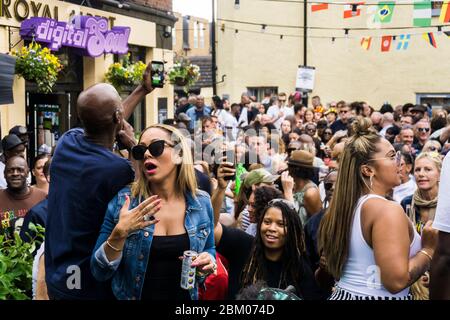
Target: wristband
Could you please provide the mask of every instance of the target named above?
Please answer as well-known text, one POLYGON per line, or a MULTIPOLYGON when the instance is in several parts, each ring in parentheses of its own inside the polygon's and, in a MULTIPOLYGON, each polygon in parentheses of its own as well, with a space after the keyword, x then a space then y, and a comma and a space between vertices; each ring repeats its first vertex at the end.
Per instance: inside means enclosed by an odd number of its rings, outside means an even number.
POLYGON ((427 252, 423 249, 418 252, 421 253, 425 255, 429 258, 430 261, 432 261, 432 256, 427 252))

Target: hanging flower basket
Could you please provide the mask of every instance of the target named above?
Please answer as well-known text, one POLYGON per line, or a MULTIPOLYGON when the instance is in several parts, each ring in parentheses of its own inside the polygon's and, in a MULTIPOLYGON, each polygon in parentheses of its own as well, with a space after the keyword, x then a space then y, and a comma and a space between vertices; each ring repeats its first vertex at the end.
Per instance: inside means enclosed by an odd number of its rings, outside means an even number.
POLYGON ((36 83, 38 92, 47 94, 52 92, 52 89, 57 80, 59 72, 62 70, 63 66, 57 56, 51 53, 50 49, 46 47, 42 48, 41 45, 33 41, 27 46, 22 47, 20 51, 13 52, 13 55, 17 57, 15 69, 15 73, 28 81, 36 83))
POLYGON ((133 86, 138 84, 142 81, 144 72, 146 68, 146 66, 143 62, 139 61, 135 63, 130 63, 128 54, 119 62, 112 64, 109 68, 105 75, 106 80, 110 83, 120 92, 124 87, 129 86, 133 86))
POLYGON ((184 87, 184 91, 188 92, 189 88, 193 85, 199 80, 200 76, 200 70, 199 66, 191 64, 189 60, 180 56, 176 61, 171 69, 169 70, 168 75, 170 83, 175 85, 184 87))
POLYGON ((174 83, 178 86, 186 86, 188 82, 188 80, 182 77, 177 77, 174 79, 174 83))

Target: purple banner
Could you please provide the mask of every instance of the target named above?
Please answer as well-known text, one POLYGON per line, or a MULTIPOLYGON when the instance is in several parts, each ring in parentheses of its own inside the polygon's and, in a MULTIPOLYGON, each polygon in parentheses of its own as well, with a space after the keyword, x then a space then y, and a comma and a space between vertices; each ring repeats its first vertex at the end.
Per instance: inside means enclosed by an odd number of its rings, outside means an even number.
POLYGON ((108 22, 105 18, 86 16, 75 16, 69 23, 56 21, 54 19, 35 17, 26 20, 21 23, 20 34, 22 38, 32 39, 34 35, 35 42, 45 43, 51 50, 56 51, 63 46, 71 47, 80 49, 83 55, 96 57, 106 53, 125 54, 128 52, 128 42, 130 31, 130 27, 114 27, 108 31, 108 22))

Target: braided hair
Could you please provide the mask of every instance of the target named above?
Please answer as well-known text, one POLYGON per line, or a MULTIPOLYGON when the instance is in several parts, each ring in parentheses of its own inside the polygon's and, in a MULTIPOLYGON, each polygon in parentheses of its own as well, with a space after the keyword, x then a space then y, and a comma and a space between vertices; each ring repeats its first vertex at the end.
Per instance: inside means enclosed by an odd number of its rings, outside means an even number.
POLYGON ((306 253, 304 238, 303 227, 299 216, 292 205, 288 205, 284 200, 271 203, 265 208, 263 213, 258 221, 257 228, 257 232, 253 249, 242 273, 241 280, 243 288, 256 283, 259 280, 268 280, 268 274, 265 255, 265 248, 261 234, 261 226, 265 216, 270 208, 276 208, 280 210, 282 214, 286 239, 281 257, 282 267, 282 271, 280 278, 279 287, 284 288, 291 284, 289 281, 294 281, 295 288, 298 288, 298 284, 304 275, 303 257, 306 253))

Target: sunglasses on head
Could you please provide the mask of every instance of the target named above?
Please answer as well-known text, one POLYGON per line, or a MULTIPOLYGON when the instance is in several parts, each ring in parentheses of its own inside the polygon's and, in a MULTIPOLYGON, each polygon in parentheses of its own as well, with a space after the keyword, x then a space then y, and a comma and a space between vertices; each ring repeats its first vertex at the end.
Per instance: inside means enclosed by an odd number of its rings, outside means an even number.
POLYGON ((135 146, 131 149, 132 155, 135 160, 143 160, 144 158, 145 152, 148 150, 151 156, 155 158, 161 156, 161 155, 164 151, 165 145, 166 145, 173 148, 175 146, 171 144, 170 144, 164 140, 156 140, 152 142, 147 146, 140 144, 135 146))

